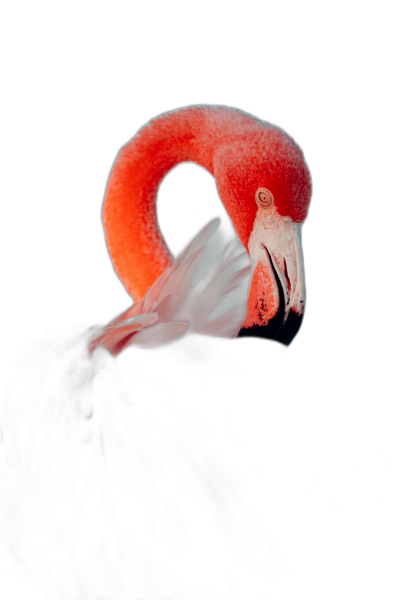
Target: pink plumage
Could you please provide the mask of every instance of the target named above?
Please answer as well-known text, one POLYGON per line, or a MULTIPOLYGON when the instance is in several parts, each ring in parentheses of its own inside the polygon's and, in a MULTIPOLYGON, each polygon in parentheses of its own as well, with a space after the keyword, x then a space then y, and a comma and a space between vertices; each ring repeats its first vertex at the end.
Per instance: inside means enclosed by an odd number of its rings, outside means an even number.
MULTIPOLYGON (((248 296, 247 311, 237 334, 272 338, 289 345, 300 327, 305 307, 304 273, 300 230, 308 211, 311 195, 311 177, 301 149, 289 135, 278 127, 254 117, 238 109, 220 106, 194 106, 166 113, 150 121, 119 152, 109 178, 103 208, 103 219, 109 253, 118 275, 135 302, 139 302, 165 270, 172 276, 167 289, 178 279, 182 269, 171 272, 173 258, 158 226, 156 207, 158 188, 165 175, 178 163, 192 161, 206 168, 215 178, 220 196, 240 240, 252 258, 252 279, 248 296), (266 193, 270 199, 268 206, 260 201, 260 196, 266 193)), ((130 340, 129 335, 112 345, 109 328, 104 343, 113 352, 117 352, 130 340)), ((185 326, 163 325, 168 338, 183 331, 185 326)), ((141 321, 136 319, 131 325, 136 342, 151 334, 137 333, 141 321)), ((160 320, 155 331, 162 331, 160 320)), ((136 314, 135 309, 122 318, 136 314)), ((176 289, 173 304, 178 300, 176 289)), ((118 318, 114 325, 120 327, 118 318)), ((232 322, 231 331, 237 326, 232 322)))
POLYGON ((237 337, 246 312, 246 291, 250 269, 247 254, 238 242, 232 243, 217 254, 214 246, 209 243, 220 221, 216 219, 202 229, 168 269, 166 269, 149 289, 143 299, 105 327, 97 329, 93 334, 89 346, 91 353, 99 346, 103 346, 115 355, 131 344, 152 345, 168 342, 178 338, 186 332, 213 335, 224 337, 237 337), (236 291, 241 287, 241 295, 238 302, 232 304, 231 293, 236 291), (224 300, 225 305, 221 314, 213 318, 213 314, 224 300))

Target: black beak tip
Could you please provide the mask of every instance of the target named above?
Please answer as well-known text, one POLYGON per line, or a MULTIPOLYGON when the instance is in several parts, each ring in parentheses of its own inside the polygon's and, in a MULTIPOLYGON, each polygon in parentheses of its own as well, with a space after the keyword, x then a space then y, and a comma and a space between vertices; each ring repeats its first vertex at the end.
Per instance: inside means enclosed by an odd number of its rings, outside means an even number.
POLYGON ((286 321, 279 330, 277 335, 275 339, 283 344, 288 346, 292 342, 294 338, 297 334, 300 329, 303 319, 303 314, 299 315, 291 309, 286 320, 286 321))
POLYGON ((247 328, 241 328, 237 337, 257 337, 275 340, 287 346, 291 343, 301 327, 303 315, 299 315, 291 309, 285 323, 282 322, 280 315, 276 315, 266 326, 257 325, 247 328))

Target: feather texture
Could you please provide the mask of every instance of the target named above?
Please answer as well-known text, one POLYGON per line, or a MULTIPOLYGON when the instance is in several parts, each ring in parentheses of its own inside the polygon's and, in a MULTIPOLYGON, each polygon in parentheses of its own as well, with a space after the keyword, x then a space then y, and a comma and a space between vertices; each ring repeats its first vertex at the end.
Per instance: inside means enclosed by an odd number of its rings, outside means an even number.
POLYGON ((104 347, 112 354, 117 354, 132 343, 147 346, 161 345, 178 338, 186 332, 225 337, 236 337, 246 314, 246 291, 249 283, 250 259, 238 240, 221 249, 221 239, 215 235, 219 224, 219 219, 214 219, 202 229, 181 253, 171 267, 166 269, 147 292, 143 299, 105 327, 97 328, 93 333, 89 343, 91 353, 100 346, 104 347))

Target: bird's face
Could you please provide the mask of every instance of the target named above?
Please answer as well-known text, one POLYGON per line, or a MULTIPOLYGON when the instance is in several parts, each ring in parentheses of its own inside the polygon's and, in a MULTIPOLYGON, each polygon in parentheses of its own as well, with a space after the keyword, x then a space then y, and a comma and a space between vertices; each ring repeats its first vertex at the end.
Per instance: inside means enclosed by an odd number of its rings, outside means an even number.
POLYGON ((288 345, 297 333, 300 327, 305 307, 305 292, 304 269, 301 242, 301 223, 295 223, 290 216, 281 216, 277 211, 272 192, 265 188, 259 188, 255 195, 257 211, 248 245, 248 249, 252 263, 252 278, 248 298, 247 315, 239 336, 256 336, 274 339, 288 345))
POLYGON ((217 179, 220 196, 232 220, 239 238, 248 251, 252 261, 252 275, 247 304, 247 315, 238 336, 256 336, 274 339, 288 345, 298 332, 302 321, 305 305, 304 271, 301 244, 301 224, 306 217, 311 197, 311 176, 300 147, 283 131, 273 126, 261 127, 261 130, 243 140, 222 148, 214 161, 214 173, 217 179))

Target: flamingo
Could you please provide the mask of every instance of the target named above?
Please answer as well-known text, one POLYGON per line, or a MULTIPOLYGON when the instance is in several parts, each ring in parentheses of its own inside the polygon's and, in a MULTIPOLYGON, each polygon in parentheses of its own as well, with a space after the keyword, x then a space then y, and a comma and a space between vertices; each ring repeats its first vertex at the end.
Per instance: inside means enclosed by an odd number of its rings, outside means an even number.
MULTIPOLYGON (((244 381, 235 365, 237 352, 230 340, 199 338, 192 346, 188 332, 224 337, 267 337, 288 345, 298 330, 304 310, 305 291, 300 232, 310 201, 311 179, 301 150, 284 131, 236 109, 203 106, 183 109, 162 115, 149 123, 120 152, 109 178, 103 210, 107 244, 116 271, 135 303, 108 324, 29 352, 24 369, 7 388, 0 406, 0 582, 6 581, 7 598, 30 597, 44 599, 119 597, 165 598, 184 597, 239 599, 266 595, 275 576, 286 587, 287 560, 270 531, 269 515, 276 520, 282 495, 307 503, 302 490, 293 488, 299 464, 287 462, 288 483, 284 484, 272 460, 266 460, 282 442, 280 428, 259 418, 265 403, 262 385, 266 351, 253 357, 254 377, 244 381), (173 166, 185 160, 195 161, 215 175, 219 192, 239 237, 224 249, 216 238, 218 221, 210 221, 174 261, 157 225, 156 198, 160 181, 173 166), (216 365, 223 381, 210 391, 208 380, 216 365), (226 372, 236 381, 237 395, 227 393, 226 372), (177 342, 161 355, 159 346, 173 339, 177 342), (139 346, 151 346, 145 353, 139 346), (188 369, 190 381, 182 375, 188 369)), ((285 513, 280 521, 283 529, 288 517, 285 513)), ((272 379, 268 391, 273 395, 272 379)))
MULTIPOLYGON (((365 459, 352 462, 339 434, 351 420, 351 402, 338 411, 338 396, 331 401, 318 386, 316 402, 298 400, 301 364, 288 379, 286 361, 282 372, 277 371, 273 356, 280 345, 252 339, 234 339, 255 333, 268 337, 270 323, 280 314, 287 325, 292 313, 301 318, 305 303, 304 270, 300 235, 311 197, 311 179, 300 148, 281 130, 237 110, 224 107, 191 107, 155 118, 120 152, 109 180, 103 210, 106 239, 114 267, 135 303, 106 325, 65 340, 47 339, 20 362, 22 372, 5 392, 0 411, 0 550, 21 584, 22 574, 44 590, 47 598, 199 598, 222 597, 265 598, 295 573, 296 593, 321 594, 322 585, 364 585, 370 589, 372 576, 380 583, 395 573, 389 538, 382 533, 382 523, 392 532, 394 514, 393 475, 383 480, 387 463, 375 461, 375 480, 365 459), (174 262, 158 229, 155 207, 158 186, 169 170, 187 159, 197 162, 215 176, 220 196, 236 228, 238 239, 225 244, 216 221, 207 224, 174 262), (373 486, 384 499, 377 506, 373 486), (202 592, 193 589, 198 582, 202 592)), ((352 418, 359 429, 361 411, 357 408, 352 418)), ((372 428, 361 427, 369 441, 372 428)))
MULTIPOLYGON (((241 310, 236 307, 213 324, 201 321, 191 327, 195 332, 270 338, 288 345, 300 329, 305 307, 305 289, 303 257, 301 243, 301 226, 306 217, 311 196, 311 177, 301 149, 288 134, 281 129, 237 109, 220 106, 194 106, 162 114, 148 123, 119 153, 109 179, 103 207, 103 219, 109 253, 116 272, 136 304, 110 323, 106 328, 97 330, 90 341, 91 352, 102 345, 115 355, 132 342, 167 341, 184 333, 189 325, 182 317, 181 306, 189 273, 194 273, 202 251, 216 223, 207 226, 175 262, 162 236, 157 221, 156 204, 158 188, 164 176, 179 163, 189 161, 202 165, 215 177, 220 197, 231 219, 240 241, 249 254, 251 261, 251 281, 248 293, 246 314, 240 328, 235 325, 241 310)), ((243 269, 235 279, 240 281, 247 273, 243 269)))

